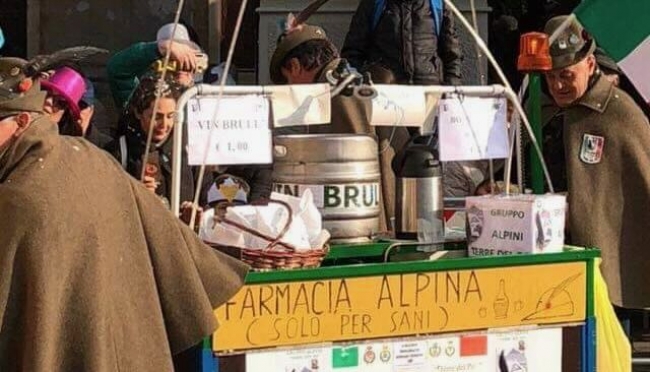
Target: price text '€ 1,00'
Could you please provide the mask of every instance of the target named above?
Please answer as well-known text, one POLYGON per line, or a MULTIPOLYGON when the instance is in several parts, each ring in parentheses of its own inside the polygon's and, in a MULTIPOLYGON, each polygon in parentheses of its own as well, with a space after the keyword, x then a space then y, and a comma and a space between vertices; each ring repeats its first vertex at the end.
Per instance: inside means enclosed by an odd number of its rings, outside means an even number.
MULTIPOLYGON (((258 120, 252 119, 239 119, 237 120, 229 120, 219 121, 201 120, 197 121, 198 127, 202 130, 210 130, 214 129, 229 130, 251 130, 260 129, 262 124, 258 120)), ((215 150, 219 152, 223 151, 231 153, 243 153, 251 151, 251 146, 248 142, 239 140, 237 141, 219 141, 218 139, 213 141, 215 150)))

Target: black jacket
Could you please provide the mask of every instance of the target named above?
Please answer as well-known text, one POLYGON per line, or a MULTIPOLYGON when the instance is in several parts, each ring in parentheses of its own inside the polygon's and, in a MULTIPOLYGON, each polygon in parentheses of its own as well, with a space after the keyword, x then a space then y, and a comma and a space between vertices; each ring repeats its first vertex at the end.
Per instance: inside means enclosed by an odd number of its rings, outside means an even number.
MULTIPOLYGON (((83 137, 96 146, 102 149, 106 149, 112 143, 113 139, 112 137, 104 133, 98 129, 97 120, 93 117, 87 130, 83 137)), ((77 128, 73 119, 66 113, 59 124, 59 134, 70 136, 81 136, 80 129, 77 128)))
MULTIPOLYGON (((142 168, 142 162, 146 144, 147 137, 145 133, 139 129, 129 126, 124 136, 118 138, 114 142, 107 146, 107 150, 113 154, 119 163, 123 165, 128 173, 136 179, 140 179, 142 168)), ((173 143, 172 132, 165 142, 159 145, 152 144, 150 148, 149 163, 157 163, 159 167, 157 179, 160 184, 155 193, 168 201, 171 201, 172 185, 172 165, 173 143)), ((195 186, 195 182, 193 173, 187 162, 187 153, 183 149, 181 172, 180 202, 194 200, 195 186)))
POLYGON ((422 85, 461 85, 461 75, 462 53, 453 15, 448 9, 444 9, 440 35, 436 35, 436 27, 429 0, 386 0, 386 6, 375 29, 373 27, 375 0, 361 0, 356 12, 352 19, 349 31, 345 40, 341 55, 349 61, 351 65, 359 69, 366 70, 373 65, 377 64, 392 71, 398 83, 422 85))

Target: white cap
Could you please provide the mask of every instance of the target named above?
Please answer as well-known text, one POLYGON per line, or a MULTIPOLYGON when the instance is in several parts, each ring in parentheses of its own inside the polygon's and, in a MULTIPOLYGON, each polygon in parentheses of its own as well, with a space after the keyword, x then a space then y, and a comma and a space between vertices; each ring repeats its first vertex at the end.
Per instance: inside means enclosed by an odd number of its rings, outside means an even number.
POLYGON ((174 23, 170 23, 163 26, 158 30, 157 35, 156 41, 159 42, 168 40, 172 40, 172 33, 173 35, 173 41, 181 43, 186 44, 191 46, 197 50, 202 50, 199 46, 190 39, 189 33, 186 27, 181 24, 177 24, 176 29, 174 34, 174 23))

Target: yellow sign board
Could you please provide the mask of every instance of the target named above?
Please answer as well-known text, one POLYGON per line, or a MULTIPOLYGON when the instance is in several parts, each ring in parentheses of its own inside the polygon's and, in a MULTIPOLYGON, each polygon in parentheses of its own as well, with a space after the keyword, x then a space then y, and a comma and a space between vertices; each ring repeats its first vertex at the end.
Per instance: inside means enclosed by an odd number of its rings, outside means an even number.
POLYGON ((586 263, 570 263, 454 271, 449 271, 283 283, 277 283, 246 286, 229 302, 215 311, 220 325, 214 337, 214 349, 218 352, 290 345, 427 334, 456 331, 525 325, 573 322, 584 320, 586 311, 586 263))

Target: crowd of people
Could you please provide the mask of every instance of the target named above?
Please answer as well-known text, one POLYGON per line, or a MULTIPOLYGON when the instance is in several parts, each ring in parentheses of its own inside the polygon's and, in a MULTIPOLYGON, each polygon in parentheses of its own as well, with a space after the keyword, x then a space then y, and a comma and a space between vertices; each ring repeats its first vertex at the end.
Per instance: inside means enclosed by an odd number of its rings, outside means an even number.
MULTIPOLYGON (((119 112, 119 119, 109 123, 104 117, 94 118, 94 87, 78 67, 70 65, 46 72, 42 78, 43 89, 49 93, 43 110, 58 126, 60 134, 83 137, 98 147, 112 154, 127 172, 139 180, 168 206, 171 198, 172 136, 176 102, 184 90, 196 83, 218 83, 223 72, 223 64, 213 65, 201 70, 197 68, 205 56, 192 29, 182 25, 166 24, 158 30, 155 41, 137 43, 113 54, 107 62, 107 76, 113 100, 119 112), (152 140, 146 164, 142 164, 149 135, 152 140), (163 56, 170 55, 170 63, 163 67, 163 56), (163 83, 158 83, 164 70, 167 74, 163 83), (154 112, 153 105, 157 96, 161 98, 154 112), (145 173, 142 168, 155 169, 155 173, 145 173), (154 125, 149 129, 154 114, 154 125)), ((397 26, 420 33, 440 33, 438 37, 422 41, 376 38, 377 43, 366 43, 357 31, 371 23, 368 7, 375 5, 373 1, 361 3, 341 53, 329 39, 322 28, 306 24, 296 25, 283 33, 271 61, 271 79, 276 84, 300 84, 326 81, 326 73, 349 65, 372 73, 374 82, 409 84, 460 84, 461 78, 462 52, 453 17, 446 8, 437 21, 420 7, 403 9, 415 15, 405 20, 395 17, 381 17, 374 25, 378 31, 387 32, 397 26), (398 45, 411 54, 404 66, 397 68, 400 58, 394 58, 398 45), (437 31, 436 22, 441 22, 444 27, 437 31), (365 60, 360 56, 373 56, 365 60)), ((332 125, 278 130, 276 134, 305 133, 349 133, 377 135, 381 146, 386 149, 381 156, 384 200, 381 229, 386 230, 393 214, 394 177, 390 166, 393 154, 406 144, 414 132, 399 128, 393 130, 375 129, 369 124, 369 104, 348 95, 338 95, 332 99, 332 125)), ((207 190, 214 179, 225 173, 242 178, 250 186, 249 201, 269 198, 272 187, 272 165, 263 165, 211 167, 202 185, 197 185, 196 169, 189 167, 184 153, 181 176, 181 198, 184 208, 188 208, 198 187, 202 190, 198 207, 206 207, 207 190)), ((458 176, 459 182, 447 182, 448 195, 461 196, 471 194, 486 173, 484 165, 476 178, 475 165, 453 164, 449 166, 458 176)), ((385 14, 396 14, 397 9, 386 8, 385 14)), ((364 38, 373 39, 373 33, 366 32, 364 38)), ((234 79, 228 75, 227 84, 235 84, 234 79)))
MULTIPOLYGON (((0 218, 2 222, 0 265, 0 308, 4 312, 0 342, 0 370, 42 370, 55 365, 67 370, 112 370, 116 364, 123 370, 168 370, 179 355, 215 329, 211 309, 225 302, 242 284, 247 267, 204 246, 180 220, 165 211, 171 199, 172 137, 179 96, 192 84, 220 82, 224 66, 209 63, 187 26, 168 24, 160 28, 155 41, 138 43, 111 55, 106 68, 112 96, 121 116, 113 124, 94 117, 94 86, 74 63, 33 71, 29 61, 8 57, 0 58, 0 218), (24 347, 38 337, 44 350, 32 350, 24 347), (159 348, 159 342, 168 342, 169 349, 159 348), (162 63, 166 53, 171 63, 162 63)), ((650 126, 642 109, 627 93, 617 87, 621 73, 574 20, 551 46, 552 70, 546 73, 543 147, 555 186, 568 193, 570 244, 601 247, 610 295, 625 320, 628 309, 646 309, 650 302, 650 286, 646 286, 644 241, 650 240, 646 211, 650 201, 650 126)), ((290 23, 280 37, 270 63, 270 75, 274 84, 301 84, 327 81, 328 73, 351 67, 370 74, 375 84, 462 85, 462 49, 453 14, 446 8, 437 9, 430 0, 388 1, 378 10, 376 0, 361 0, 340 53, 321 26, 290 23)), ((392 157, 418 132, 404 128, 376 128, 370 125, 370 105, 354 95, 341 94, 332 98, 332 125, 276 130, 276 134, 299 133, 334 133, 375 135, 379 144, 382 182, 382 230, 394 214, 394 176, 391 169, 392 157)), ((248 202, 270 197, 273 165, 212 166, 203 184, 198 185, 196 169, 187 165, 187 154, 182 154, 181 199, 186 210, 200 187, 200 208, 214 202, 214 183, 229 174, 244 182, 248 202)), ((445 196, 474 195, 488 176, 486 163, 445 163, 445 196)), ((543 32, 550 35, 566 18, 551 18, 543 32)))
MULTIPOLYGON (((192 84, 217 82, 224 76, 220 65, 207 65, 206 57, 186 26, 169 24, 160 28, 155 41, 138 43, 112 55, 107 64, 108 81, 120 117, 114 124, 94 115, 95 101, 93 86, 76 63, 47 63, 47 56, 37 62, 8 57, 0 57, 0 213, 2 217, 0 303, 4 304, 0 340, 0 370, 172 370, 185 370, 198 361, 196 345, 217 327, 211 310, 225 303, 243 284, 247 266, 202 244, 196 235, 178 217, 168 213, 171 196, 171 144, 179 96, 192 84), (163 64, 163 57, 169 53, 171 63, 163 64), (29 347, 38 338, 40 348, 29 347)), ((298 84, 325 81, 327 73, 348 65, 321 27, 293 23, 283 32, 271 62, 271 75, 276 84, 298 84)), ((444 66, 436 51, 426 51, 432 60, 426 63, 419 54, 442 42, 434 39, 425 42, 402 40, 409 51, 410 63, 396 74, 389 72, 396 60, 382 67, 385 80, 418 84, 428 72, 437 75, 430 83, 459 83, 443 79, 459 75, 460 49, 452 18, 447 11, 435 22, 430 13, 408 9, 417 18, 426 19, 432 33, 436 22, 444 21, 439 39, 446 41, 444 66)), ((272 186, 272 165, 230 166, 212 167, 204 184, 198 186, 195 170, 187 165, 187 154, 182 154, 181 198, 187 210, 198 187, 202 187, 201 207, 224 197, 215 185, 231 175, 247 194, 237 199, 241 203, 269 197, 272 186)), ((348 95, 337 95, 332 101, 332 123, 324 133, 375 133, 369 122, 369 103, 348 95)), ((383 17, 377 26, 385 32, 401 24, 408 29, 420 23, 414 18, 383 17)), ((367 51, 379 59, 392 55, 393 50, 378 42, 367 51)), ((308 128, 291 128, 287 133, 300 133, 308 128)), ((381 66, 374 61, 358 61, 369 66, 381 66)))

